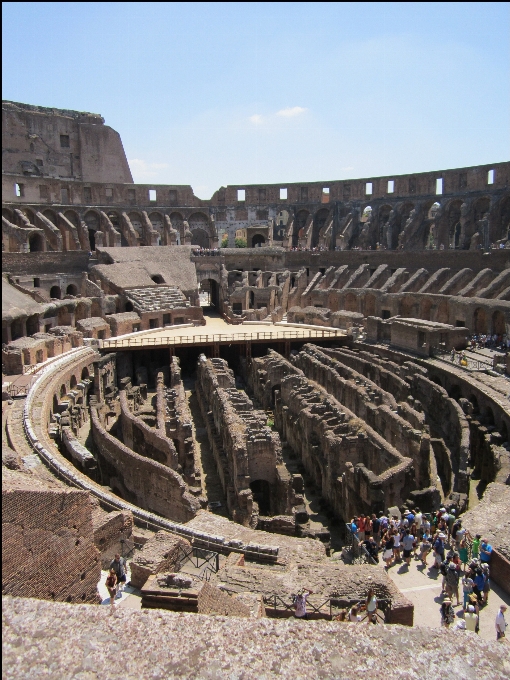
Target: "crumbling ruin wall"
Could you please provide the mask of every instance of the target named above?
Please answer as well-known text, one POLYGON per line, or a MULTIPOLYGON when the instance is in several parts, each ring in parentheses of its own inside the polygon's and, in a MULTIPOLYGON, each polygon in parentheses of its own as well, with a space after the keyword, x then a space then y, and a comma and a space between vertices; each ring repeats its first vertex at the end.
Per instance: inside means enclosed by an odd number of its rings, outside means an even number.
POLYGON ((198 399, 208 431, 209 437, 227 499, 229 509, 235 521, 246 524, 254 521, 254 514, 285 514, 290 512, 293 498, 291 479, 282 466, 280 441, 278 435, 266 426, 267 418, 264 412, 254 410, 253 405, 244 392, 236 390, 232 371, 228 367, 225 361, 218 359, 207 360, 203 354, 198 361, 196 390, 198 399), (259 508, 253 504, 255 494, 259 508))
POLYGON ((187 486, 179 474, 165 465, 139 455, 131 450, 108 432, 101 422, 97 406, 92 404, 90 409, 92 432, 97 452, 97 457, 103 483, 111 486, 113 490, 117 490, 120 496, 141 507, 178 522, 185 522, 193 518, 200 507, 200 501, 190 494, 187 486))
POLYGON ((89 494, 81 490, 51 487, 41 480, 28 473, 12 471, 4 468, 2 472, 2 593, 25 597, 32 597, 77 603, 98 603, 97 584, 101 576, 100 552, 95 548, 92 520, 92 505, 89 494))
POLYGON ((122 440, 126 446, 138 454, 151 459, 176 470, 178 466, 178 454, 172 441, 163 432, 151 427, 133 413, 131 409, 136 407, 134 400, 128 398, 128 392, 129 386, 124 385, 125 389, 120 390, 120 427, 122 440))

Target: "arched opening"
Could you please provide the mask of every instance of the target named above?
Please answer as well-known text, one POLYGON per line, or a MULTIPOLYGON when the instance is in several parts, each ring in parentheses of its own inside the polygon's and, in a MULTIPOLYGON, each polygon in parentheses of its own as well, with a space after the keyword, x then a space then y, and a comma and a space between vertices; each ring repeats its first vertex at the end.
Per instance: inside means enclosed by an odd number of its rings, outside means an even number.
POLYGON ((68 295, 77 296, 78 294, 78 289, 76 285, 74 284, 69 284, 66 289, 66 294, 68 295))
POLYGON ((441 243, 451 248, 458 247, 458 242, 460 234, 460 223, 462 200, 456 200, 451 202, 447 209, 447 222, 448 230, 447 243, 445 243, 445 239, 443 235, 441 235, 441 243), (457 246, 454 244, 457 243, 457 246))
POLYGON ((281 384, 277 384, 277 385, 272 386, 271 390, 272 394, 272 395, 271 401, 274 408, 276 405, 276 400, 277 396, 281 391, 281 384))
POLYGON ((476 308, 473 315, 473 330, 475 334, 483 334, 487 333, 487 322, 486 313, 484 309, 480 308, 476 308))
POLYGON ((391 205, 387 204, 380 207, 378 215, 379 231, 378 242, 385 247, 391 248, 391 233, 389 236, 387 232, 388 230, 387 222, 388 223, 392 209, 391 205))
POLYGON ((309 216, 309 212, 306 210, 301 210, 296 214, 292 237, 292 247, 297 247, 299 244, 300 232, 303 231, 309 216))
POLYGON ((13 218, 11 210, 7 208, 2 208, 2 216, 10 222, 12 223, 13 222, 13 218))
POLYGON ((506 332, 506 326, 505 317, 504 313, 497 309, 492 316, 492 334, 500 335, 504 335, 506 332))
POLYGON ((375 296, 371 295, 366 295, 365 300, 365 316, 375 316, 376 314, 376 300, 375 296))
POLYGON ((483 409, 483 416, 484 424, 487 426, 495 426, 495 423, 494 414, 491 407, 489 406, 488 406, 483 409))
POLYGON ((206 307, 212 306, 219 310, 219 287, 216 281, 212 279, 204 279, 200 285, 200 302, 201 306, 206 307))
POLYGON ((75 321, 78 321, 84 319, 88 317, 88 306, 84 303, 79 303, 76 305, 75 312, 75 321))
POLYGON ((44 218, 45 217, 49 220, 56 226, 57 221, 57 217, 54 211, 47 209, 43 211, 44 218))
POLYGON ((71 210, 67 210, 64 214, 67 220, 77 228, 79 227, 80 222, 78 214, 75 211, 71 210))
POLYGON ((506 424, 503 420, 500 430, 500 431, 502 438, 502 442, 504 443, 508 442, 508 433, 506 424))
POLYGON ((44 251, 44 243, 42 235, 37 233, 33 233, 29 238, 29 252, 40 252, 44 251))
POLYGON ((399 310, 399 314, 404 318, 416 318, 418 313, 418 304, 414 298, 404 297, 400 300, 399 310))
POLYGON ((428 299, 424 299, 422 302, 421 307, 420 319, 431 321, 431 313, 432 301, 428 299))
POLYGON ((270 484, 265 480, 255 480, 250 483, 250 488, 252 492, 254 501, 258 504, 260 515, 265 516, 269 515, 271 510, 271 501, 270 503, 271 495, 270 484))
POLYGON ((462 391, 459 385, 455 384, 456 385, 452 385, 448 391, 448 396, 452 399, 456 401, 458 401, 461 397, 462 399, 462 391))
POLYGON ((95 250, 95 234, 99 227, 99 218, 98 214, 94 211, 89 210, 84 216, 84 221, 86 225, 88 233, 89 239, 90 250, 93 251, 95 250))
POLYGON ((372 207, 368 204, 364 209, 361 216, 360 221, 363 223, 367 222, 371 217, 372 215, 372 207))
POLYGON ((210 246, 209 237, 207 231, 202 228, 195 228, 191 230, 192 236, 191 241, 191 245, 195 245, 205 249, 208 249, 210 246))
POLYGON ((62 384, 60 388, 60 396, 61 400, 65 396, 67 392, 66 385, 64 384, 62 384))
POLYGON ((431 378, 432 382, 433 382, 441 387, 443 387, 440 377, 436 376, 432 376, 431 378))
POLYGON ((160 213, 156 212, 151 212, 148 217, 154 230, 158 232, 162 236, 164 229, 164 218, 160 213))
POLYGON ((312 235, 310 247, 314 248, 318 246, 320 238, 321 232, 325 225, 329 214, 329 210, 324 208, 318 211, 315 216, 313 222, 312 235))
POLYGON ((82 369, 81 376, 81 380, 84 380, 89 378, 89 371, 87 367, 85 367, 82 369))
POLYGON ((33 315, 29 317, 28 317, 26 322, 27 334, 29 336, 31 336, 35 333, 39 332, 39 319, 38 315, 33 315))
POLYGON ((15 340, 19 338, 23 337, 23 325, 21 319, 16 319, 12 322, 11 327, 11 336, 12 340, 15 340))
POLYGON ((447 299, 443 299, 438 303, 435 321, 439 323, 449 323, 449 303, 447 299))
POLYGON ((495 222, 495 227, 494 231, 491 225, 490 238, 492 242, 499 240, 508 240, 510 237, 510 196, 506 196, 501 201, 499 211, 499 220, 495 222))
POLYGON ((353 312, 357 312, 358 310, 358 301, 356 296, 352 293, 348 293, 345 298, 345 310, 348 311, 353 312))
POLYGON ((255 305, 255 295, 253 291, 250 291, 249 296, 249 307, 250 309, 254 309, 255 305))
POLYGON ((473 410, 474 415, 479 413, 479 408, 478 401, 475 395, 471 394, 469 398, 469 402, 471 403, 473 410))
POLYGON ((165 282, 163 276, 158 274, 159 275, 155 275, 151 276, 151 278, 155 283, 160 284, 164 284, 165 282))
POLYGON ((257 247, 261 247, 265 242, 265 238, 261 235, 257 234, 253 236, 252 241, 252 246, 253 248, 257 247))
POLYGON ((125 311, 128 312, 132 312, 134 308, 132 302, 128 300, 125 304, 125 311))
POLYGON ((70 383, 70 389, 74 389, 75 388, 77 384, 77 380, 74 374, 71 376, 70 383))
POLYGON ((59 286, 56 285, 51 287, 50 292, 50 298, 55 299, 61 299, 61 290, 59 286))

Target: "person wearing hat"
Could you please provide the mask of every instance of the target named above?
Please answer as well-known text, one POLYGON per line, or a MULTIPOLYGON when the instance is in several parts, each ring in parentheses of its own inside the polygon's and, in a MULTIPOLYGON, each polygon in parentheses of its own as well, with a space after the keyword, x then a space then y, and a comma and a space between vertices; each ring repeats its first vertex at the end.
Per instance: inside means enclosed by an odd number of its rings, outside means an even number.
POLYGON ((497 640, 500 640, 505 637, 506 628, 508 624, 506 623, 504 615, 508 607, 505 604, 501 604, 496 619, 495 623, 497 635, 497 640))
POLYGON ((452 603, 450 598, 445 598, 442 603, 440 608, 441 620, 441 625, 447 628, 451 625, 455 618, 455 613, 453 608, 452 603))
POLYGON ((464 617, 466 626, 466 630, 473 632, 478 632, 479 628, 479 617, 475 610, 475 607, 472 605, 468 605, 467 610, 464 617))
POLYGON ((445 581, 446 591, 448 597, 456 596, 457 606, 460 606, 459 595, 459 584, 460 568, 451 560, 448 565, 445 581))
POLYGON ((444 561, 444 556, 445 552, 444 541, 446 537, 444 533, 440 532, 435 539, 433 544, 434 556, 435 560, 434 565, 435 568, 439 568, 441 563, 444 561))
POLYGON ((468 602, 470 597, 473 593, 474 582, 470 575, 471 574, 465 574, 462 580, 463 592, 463 605, 464 611, 467 611, 468 602))

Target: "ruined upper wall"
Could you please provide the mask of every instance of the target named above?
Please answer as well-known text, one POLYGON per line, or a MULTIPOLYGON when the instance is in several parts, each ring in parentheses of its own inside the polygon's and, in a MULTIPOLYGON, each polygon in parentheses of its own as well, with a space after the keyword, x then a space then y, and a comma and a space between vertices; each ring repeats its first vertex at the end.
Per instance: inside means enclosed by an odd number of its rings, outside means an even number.
POLYGON ((99 114, 34 106, 6 101, 2 102, 2 155, 3 173, 38 178, 60 178, 70 181, 132 183, 133 181, 120 136, 116 131, 104 124, 104 120, 99 114))

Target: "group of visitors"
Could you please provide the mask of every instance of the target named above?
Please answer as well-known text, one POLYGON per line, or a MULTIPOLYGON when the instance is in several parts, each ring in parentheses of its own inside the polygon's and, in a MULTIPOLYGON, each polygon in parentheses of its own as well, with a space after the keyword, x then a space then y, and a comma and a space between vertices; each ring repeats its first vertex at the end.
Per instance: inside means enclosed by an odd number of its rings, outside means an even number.
MULTIPOLYGON (((366 624, 377 623, 377 616, 378 600, 374 588, 370 588, 366 596, 364 604, 360 601, 352 605, 348 611, 344 611, 334 618, 335 620, 351 622, 352 623, 359 623, 366 619, 366 624)), ((306 609, 308 596, 314 593, 311 589, 301 589, 294 597, 294 605, 295 609, 294 616, 299 619, 308 619, 308 614, 306 609)))
MULTIPOLYGON (((442 577, 441 624, 448 628, 456 619, 453 602, 454 597, 457 606, 463 607, 465 629, 479 631, 480 610, 487 605, 490 591, 490 564, 493 546, 480 534, 472 535, 463 525, 455 509, 442 507, 433 514, 422 513, 419 508, 405 509, 397 515, 389 512, 354 517, 349 524, 350 533, 364 548, 374 563, 378 562, 381 555, 387 571, 398 562, 409 569, 413 559, 420 562, 420 568, 428 566, 428 557, 432 552, 433 560, 430 568, 438 571, 442 577), (462 603, 460 596, 461 586, 463 594, 462 603)), ((504 618, 505 606, 497 616, 504 618)), ((498 640, 504 634, 504 630, 499 629, 498 640)))
POLYGON ((198 256, 213 256, 220 255, 220 249, 218 248, 211 249, 207 248, 199 247, 197 248, 192 246, 193 251, 193 255, 198 256))
POLYGON ((507 351, 510 347, 510 337, 506 334, 476 334, 472 335, 469 342, 471 350, 482 349, 486 348, 497 349, 503 351, 507 351))

